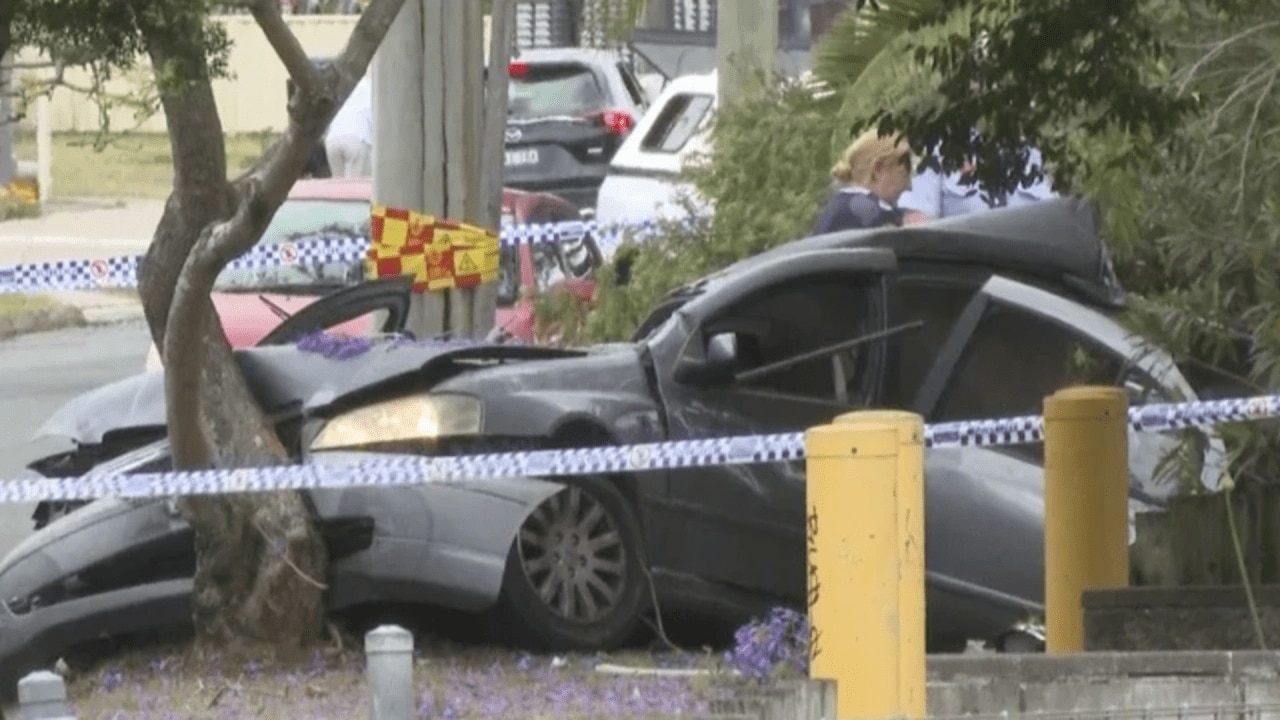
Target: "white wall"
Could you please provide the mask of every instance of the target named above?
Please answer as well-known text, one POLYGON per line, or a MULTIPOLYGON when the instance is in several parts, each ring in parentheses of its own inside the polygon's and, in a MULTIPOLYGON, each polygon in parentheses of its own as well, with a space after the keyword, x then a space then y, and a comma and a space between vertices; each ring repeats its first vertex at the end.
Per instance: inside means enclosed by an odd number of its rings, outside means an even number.
MULTIPOLYGON (((233 77, 214 82, 215 96, 224 130, 230 134, 264 131, 282 131, 287 124, 286 105, 286 71, 250 15, 231 15, 218 18, 225 25, 232 43, 229 65, 233 77)), ((358 19, 358 15, 287 15, 286 20, 309 55, 316 57, 336 56, 342 51, 358 19)), ((83 94, 63 87, 53 93, 49 114, 53 132, 96 131, 101 127, 97 105, 83 94)), ((120 108, 112 111, 110 121, 111 131, 167 132, 163 113, 157 113, 139 127, 131 109, 120 108)), ((126 94, 142 86, 151 76, 150 65, 143 57, 132 72, 113 80, 108 86, 109 93, 126 94)), ((67 71, 67 83, 82 87, 90 84, 88 72, 67 71)), ((38 56, 28 52, 19 55, 19 63, 38 61, 38 56)), ((33 130, 34 112, 29 112, 24 126, 33 130)), ((486 21, 486 47, 488 38, 488 25, 486 21)))

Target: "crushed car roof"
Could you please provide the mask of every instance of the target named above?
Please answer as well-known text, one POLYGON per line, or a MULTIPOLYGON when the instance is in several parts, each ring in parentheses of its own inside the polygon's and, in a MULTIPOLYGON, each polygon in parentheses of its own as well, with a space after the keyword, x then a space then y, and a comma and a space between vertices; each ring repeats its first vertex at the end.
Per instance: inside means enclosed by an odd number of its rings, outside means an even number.
POLYGON ((1123 307, 1123 292, 1111 266, 1105 242, 1100 234, 1097 208, 1089 201, 1073 198, 1056 198, 1035 204, 943 219, 918 225, 842 231, 813 236, 790 242, 732 265, 716 275, 732 274, 798 251, 839 248, 890 248, 902 260, 928 260, 989 266, 1059 280, 1085 294, 1101 305, 1123 307))

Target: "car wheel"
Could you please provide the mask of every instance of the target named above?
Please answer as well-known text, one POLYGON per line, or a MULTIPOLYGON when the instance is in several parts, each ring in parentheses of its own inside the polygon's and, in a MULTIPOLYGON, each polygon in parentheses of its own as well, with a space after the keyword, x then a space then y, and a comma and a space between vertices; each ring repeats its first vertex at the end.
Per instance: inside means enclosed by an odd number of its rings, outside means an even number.
POLYGON ((501 630, 512 640, 542 651, 572 651, 605 649, 619 645, 632 635, 646 605, 648 576, 641 564, 642 533, 638 522, 625 499, 611 482, 602 478, 586 477, 567 480, 565 488, 535 509, 520 528, 509 551, 498 608, 501 630))

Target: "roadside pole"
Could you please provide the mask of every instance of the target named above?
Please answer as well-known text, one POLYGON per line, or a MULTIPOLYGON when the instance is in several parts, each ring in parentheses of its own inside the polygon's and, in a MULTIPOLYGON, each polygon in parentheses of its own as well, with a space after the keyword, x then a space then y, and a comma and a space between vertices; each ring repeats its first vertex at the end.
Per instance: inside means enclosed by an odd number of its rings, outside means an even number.
POLYGON ((837 698, 835 717, 842 719, 879 720, 926 717, 927 675, 926 653, 924 425, 920 415, 899 411, 862 411, 839 416, 829 424, 811 428, 805 433, 807 579, 809 623, 809 678, 834 681, 837 698))
MULTIPOLYGON (((425 171, 424 126, 425 113, 424 92, 425 77, 437 74, 425 71, 423 52, 423 0, 408 0, 392 24, 371 63, 374 131, 372 196, 375 204, 418 210, 428 209, 424 184, 429 176, 425 171)), ((436 294, 414 294, 412 298, 406 329, 421 338, 442 331, 440 319, 443 300, 436 294)))
POLYGON ((1125 389, 1107 386, 1065 387, 1044 400, 1044 507, 1046 652, 1052 656, 1085 651, 1082 594, 1090 590, 1127 587, 1129 581, 1128 508, 1129 492, 1128 447, 1128 397, 1125 389))
POLYGON ((13 97, 14 89, 12 81, 13 75, 11 67, 15 55, 11 52, 0 59, 0 187, 6 186, 16 178, 16 156, 14 144, 13 97))
MULTIPOLYGON (((409 0, 375 56, 374 93, 375 123, 374 202, 498 230, 501 213, 501 148, 506 116, 506 71, 514 29, 514 3, 509 0, 494 0, 490 47, 494 76, 485 83, 484 24, 480 3, 451 0, 409 0), (499 112, 485 112, 488 95, 499 112)), ((407 328, 420 338, 448 331, 457 338, 480 338, 492 328, 496 306, 496 284, 492 282, 474 288, 427 292, 412 299, 407 328)))
POLYGON ((733 0, 733 2, 720 2, 717 6, 717 34, 716 38, 719 104, 723 107, 734 103, 750 92, 759 72, 770 76, 776 69, 777 64, 779 0, 733 0))

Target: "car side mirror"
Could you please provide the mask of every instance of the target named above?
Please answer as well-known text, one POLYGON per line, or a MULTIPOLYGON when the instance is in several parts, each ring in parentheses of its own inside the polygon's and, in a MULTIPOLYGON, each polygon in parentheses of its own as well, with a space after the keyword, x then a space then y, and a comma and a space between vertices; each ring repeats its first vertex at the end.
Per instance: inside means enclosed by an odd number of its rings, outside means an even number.
POLYGON ((707 344, 704 357, 700 358, 686 356, 679 361, 675 369, 674 376, 677 381, 683 383, 693 383, 705 385, 723 385, 732 381, 738 357, 737 335, 732 332, 723 332, 712 336, 707 344))

